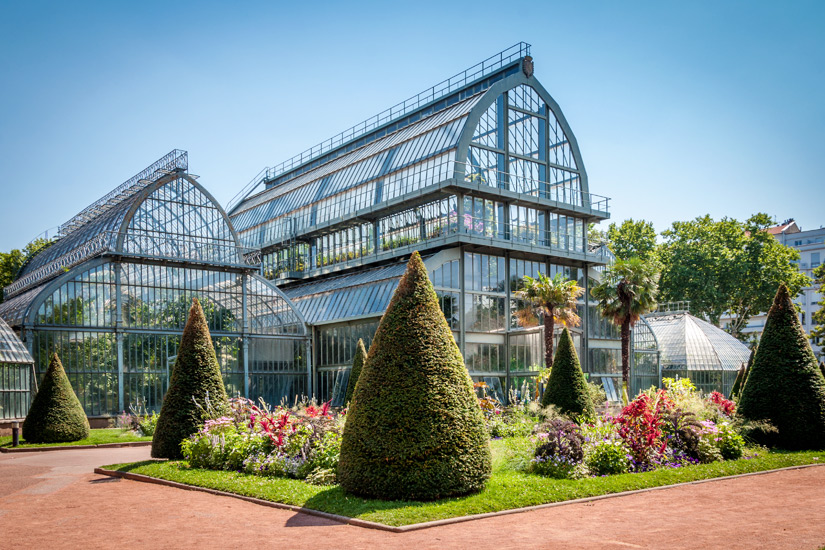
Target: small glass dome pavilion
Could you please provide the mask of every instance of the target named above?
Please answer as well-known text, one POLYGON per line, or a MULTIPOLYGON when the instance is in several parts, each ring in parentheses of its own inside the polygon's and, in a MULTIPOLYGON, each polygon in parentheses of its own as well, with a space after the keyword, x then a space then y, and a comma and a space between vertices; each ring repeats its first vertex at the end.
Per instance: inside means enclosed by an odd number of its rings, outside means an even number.
MULTIPOLYGON (((750 352, 747 346, 720 328, 708 322, 693 316, 686 312, 664 312, 645 315, 636 326, 643 332, 649 329, 655 339, 659 355, 661 377, 680 378, 685 377, 691 379, 698 389, 707 393, 716 390, 728 395, 736 378, 737 372, 743 363, 747 362, 750 352)), ((644 348, 640 341, 634 344, 634 356, 638 356, 644 348)), ((637 369, 638 376, 644 375, 649 368, 637 369)))
POLYGON ((0 420, 23 418, 27 413, 32 397, 32 388, 34 380, 33 359, 24 345, 13 331, 4 321, 0 318, 0 420))
MULTIPOLYGON (((23 266, 15 282, 5 289, 6 300, 0 306, 0 315, 22 338, 32 357, 38 375, 45 373, 51 354, 56 351, 88 416, 111 416, 138 402, 158 411, 165 393, 192 298, 198 297, 204 309, 228 392, 278 403, 283 397, 312 394, 309 360, 309 341, 304 319, 282 292, 258 274, 257 259, 248 261, 227 216, 212 196, 188 172, 188 154, 176 149, 61 226, 58 239, 23 266)), ((0 379, 0 388, 9 390, 8 382, 0 379)))

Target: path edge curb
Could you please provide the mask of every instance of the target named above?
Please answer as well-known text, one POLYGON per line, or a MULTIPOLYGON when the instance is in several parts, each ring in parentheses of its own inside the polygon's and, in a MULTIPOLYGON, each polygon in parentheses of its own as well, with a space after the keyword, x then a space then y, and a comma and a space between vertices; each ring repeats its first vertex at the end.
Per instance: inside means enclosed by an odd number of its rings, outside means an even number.
POLYGON ((90 449, 103 448, 137 447, 150 446, 153 441, 137 441, 135 442, 111 443, 88 445, 74 445, 38 447, 20 447, 16 448, 0 447, 0 453, 14 453, 41 452, 65 450, 90 449))
POLYGON ((799 465, 734 475, 704 479, 595 496, 499 511, 444 519, 401 526, 394 526, 320 511, 308 508, 280 503, 234 493, 171 481, 146 475, 99 468, 95 468, 94 473, 114 477, 188 490, 198 491, 219 496, 226 496, 269 507, 307 514, 332 520, 341 523, 367 528, 397 533, 401 533, 507 515, 527 512, 561 506, 578 504, 685 486, 742 478, 779 472, 825 466, 825 463, 799 465))

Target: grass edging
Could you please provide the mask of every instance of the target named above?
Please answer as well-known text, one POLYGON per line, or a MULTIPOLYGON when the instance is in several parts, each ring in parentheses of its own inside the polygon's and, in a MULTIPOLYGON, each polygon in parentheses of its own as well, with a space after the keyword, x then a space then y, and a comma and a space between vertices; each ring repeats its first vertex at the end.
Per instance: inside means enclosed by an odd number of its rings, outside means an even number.
POLYGON ((219 496, 225 496, 265 506, 316 516, 351 525, 397 533, 412 531, 500 516, 526 512, 560 506, 578 504, 678 487, 773 473, 790 470, 797 470, 825 465, 821 463, 789 466, 781 468, 690 481, 594 496, 485 513, 454 517, 400 526, 393 526, 371 521, 334 514, 304 507, 275 502, 239 494, 162 479, 146 475, 95 467, 94 473, 114 477, 183 489, 203 492, 219 496))
POLYGON ((147 441, 140 441, 116 443, 108 443, 88 445, 73 445, 53 446, 31 447, 0 447, 0 453, 13 453, 40 452, 64 450, 90 449, 99 448, 139 447, 152 445, 152 440, 147 441))

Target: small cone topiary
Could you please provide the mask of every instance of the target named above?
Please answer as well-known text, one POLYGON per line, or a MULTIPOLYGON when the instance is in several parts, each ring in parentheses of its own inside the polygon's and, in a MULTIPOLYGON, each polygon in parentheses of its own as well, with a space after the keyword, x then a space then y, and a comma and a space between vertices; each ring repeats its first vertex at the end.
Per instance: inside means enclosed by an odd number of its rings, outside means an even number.
POLYGON ((28 443, 52 443, 77 441, 89 437, 90 429, 87 417, 69 381, 58 355, 55 352, 23 424, 23 439, 28 443))
POLYGON ((482 489, 491 473, 491 451, 480 408, 460 352, 439 306, 435 292, 419 254, 415 252, 379 325, 354 392, 343 434, 337 477, 344 490, 353 494, 384 499, 429 500, 468 493, 482 489))
POLYGON ((741 391, 742 385, 745 377, 746 369, 746 364, 742 363, 737 373, 737 376, 732 387, 730 395, 730 399, 734 399, 738 396, 741 391))
POLYGON ((548 382, 541 401, 543 408, 553 404, 561 413, 569 416, 578 415, 595 416, 595 410, 591 400, 584 374, 581 369, 579 360, 571 335, 566 327, 561 335, 548 382))
POLYGON ((751 350, 748 361, 746 365, 744 374, 737 396, 740 397, 744 388, 747 383, 756 354, 758 350, 758 344, 754 344, 751 350))
POLYGON ((356 352, 351 370, 350 376, 348 382, 346 395, 344 404, 348 404, 351 402, 358 379, 359 378, 365 361, 367 356, 367 352, 363 340, 359 338, 356 347, 356 352))
POLYGON ((802 327, 787 288, 784 284, 780 286, 768 315, 764 331, 738 405, 738 413, 743 419, 755 421, 767 420, 778 429, 777 446, 788 449, 825 449, 825 380, 819 371, 815 357, 802 327))
POLYGON ((182 457, 181 442, 192 434, 198 431, 202 423, 201 412, 192 399, 203 405, 208 395, 213 405, 219 406, 227 401, 226 392, 205 316, 198 300, 194 298, 183 333, 172 373, 168 390, 164 398, 156 429, 153 437, 151 457, 177 459, 182 457))

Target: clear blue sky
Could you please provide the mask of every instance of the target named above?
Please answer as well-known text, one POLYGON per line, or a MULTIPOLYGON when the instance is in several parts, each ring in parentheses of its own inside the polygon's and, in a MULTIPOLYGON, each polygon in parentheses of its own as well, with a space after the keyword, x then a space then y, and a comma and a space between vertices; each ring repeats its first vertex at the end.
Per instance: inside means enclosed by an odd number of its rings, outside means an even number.
POLYGON ((561 106, 580 144, 593 192, 611 197, 613 219, 646 218, 661 232, 673 222, 707 214, 743 219, 760 210, 781 220, 793 216, 808 230, 825 224, 825 1, 566 2, 321 2, 53 2, 0 0, 0 251, 22 246, 45 229, 56 226, 174 147, 190 151, 190 171, 224 204, 264 166, 275 164, 521 40, 532 43, 537 76, 561 106))

